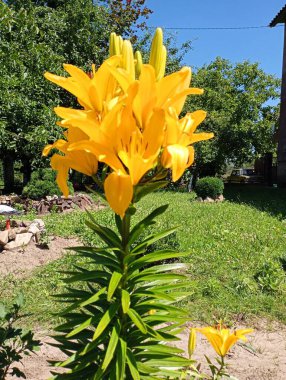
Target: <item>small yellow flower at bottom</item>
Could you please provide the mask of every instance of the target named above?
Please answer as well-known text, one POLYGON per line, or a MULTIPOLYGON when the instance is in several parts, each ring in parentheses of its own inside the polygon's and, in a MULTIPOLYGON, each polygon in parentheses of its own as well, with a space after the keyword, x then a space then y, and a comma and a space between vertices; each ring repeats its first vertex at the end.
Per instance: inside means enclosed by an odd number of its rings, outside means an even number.
POLYGON ((230 329, 222 328, 219 324, 218 328, 210 327, 196 328, 196 332, 197 331, 204 335, 208 340, 216 352, 220 357, 224 357, 228 352, 233 345, 239 340, 247 341, 245 335, 253 332, 253 329, 242 329, 234 330, 232 333, 230 329))

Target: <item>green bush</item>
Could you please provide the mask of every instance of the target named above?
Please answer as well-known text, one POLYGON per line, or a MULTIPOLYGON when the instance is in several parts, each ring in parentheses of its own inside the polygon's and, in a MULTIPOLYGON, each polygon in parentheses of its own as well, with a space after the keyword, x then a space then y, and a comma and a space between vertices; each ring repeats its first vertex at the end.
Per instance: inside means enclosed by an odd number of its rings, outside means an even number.
MULTIPOLYGON (((56 183, 56 172, 50 169, 46 168, 44 169, 39 169, 32 173, 31 179, 28 184, 24 188, 22 194, 32 199, 39 199, 44 197, 48 195, 53 196, 51 195, 56 195, 60 196, 62 194, 56 183)), ((72 184, 68 181, 69 190, 70 194, 73 194, 73 189, 72 184)))
POLYGON ((207 197, 213 198, 214 199, 218 197, 219 195, 223 194, 224 186, 224 184, 222 180, 218 178, 214 177, 205 177, 203 178, 198 180, 195 187, 195 191, 198 197, 202 197, 203 199, 207 197))

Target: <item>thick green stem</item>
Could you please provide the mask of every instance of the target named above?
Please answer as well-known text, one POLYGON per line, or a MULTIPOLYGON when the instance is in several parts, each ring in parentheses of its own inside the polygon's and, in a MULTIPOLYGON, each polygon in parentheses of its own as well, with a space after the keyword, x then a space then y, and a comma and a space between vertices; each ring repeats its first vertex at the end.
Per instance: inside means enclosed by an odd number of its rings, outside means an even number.
MULTIPOLYGON (((121 232, 122 242, 121 261, 122 273, 121 288, 122 290, 126 290, 126 280, 128 273, 128 265, 125 261, 126 256, 129 254, 129 248, 128 246, 130 230, 130 221, 131 217, 129 214, 125 214, 125 215, 122 221, 122 227, 121 232)), ((126 313, 125 315, 122 309, 121 312, 121 329, 123 336, 125 336, 126 320, 127 322, 126 313)))
POLYGON ((129 214, 125 214, 125 215, 122 221, 122 246, 123 250, 125 253, 126 254, 128 253, 127 244, 128 246, 130 228, 130 221, 131 217, 129 214))

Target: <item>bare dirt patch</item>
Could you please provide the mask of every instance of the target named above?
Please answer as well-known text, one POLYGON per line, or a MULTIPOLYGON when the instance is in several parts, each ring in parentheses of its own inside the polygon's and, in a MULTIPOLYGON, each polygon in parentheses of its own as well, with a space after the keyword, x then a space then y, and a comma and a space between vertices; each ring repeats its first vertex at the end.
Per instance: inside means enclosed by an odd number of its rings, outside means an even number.
POLYGON ((29 245, 22 249, 17 251, 5 251, 4 253, 0 253, 0 275, 5 275, 12 274, 18 277, 22 277, 23 276, 36 267, 46 264, 57 259, 61 257, 66 253, 65 248, 80 245, 79 241, 74 238, 69 239, 60 237, 55 237, 49 244, 49 249, 42 249, 37 246, 33 241, 29 245))

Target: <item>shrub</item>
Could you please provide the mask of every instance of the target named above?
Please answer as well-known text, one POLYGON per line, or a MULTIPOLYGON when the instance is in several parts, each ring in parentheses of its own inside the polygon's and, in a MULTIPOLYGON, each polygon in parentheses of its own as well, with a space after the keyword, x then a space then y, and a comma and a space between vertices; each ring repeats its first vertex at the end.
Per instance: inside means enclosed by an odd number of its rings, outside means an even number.
MULTIPOLYGON (((50 169, 46 168, 44 169, 39 169, 32 173, 31 179, 28 184, 24 188, 22 194, 32 199, 39 199, 44 197, 48 195, 52 196, 53 195, 58 195, 58 196, 62 194, 57 185, 55 181, 56 177, 56 172, 50 169)), ((68 181, 69 190, 72 195, 73 193, 73 189, 72 184, 68 181)))
POLYGON ((203 178, 198 180, 195 187, 195 191, 198 196, 204 198, 209 197, 214 199, 218 197, 219 195, 223 194, 224 186, 224 184, 222 180, 218 178, 214 177, 205 177, 203 178))

